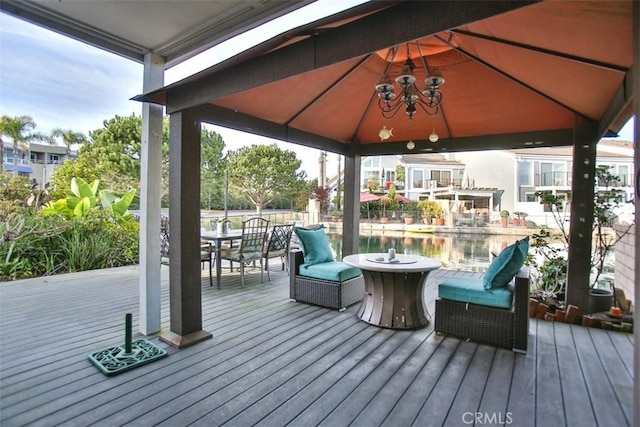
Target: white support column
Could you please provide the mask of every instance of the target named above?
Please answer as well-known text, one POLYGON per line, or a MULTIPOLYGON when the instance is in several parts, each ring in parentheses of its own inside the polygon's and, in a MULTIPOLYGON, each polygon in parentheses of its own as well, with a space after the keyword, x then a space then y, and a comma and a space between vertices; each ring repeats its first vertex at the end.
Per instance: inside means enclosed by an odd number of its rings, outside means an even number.
MULTIPOLYGON (((163 107, 155 104, 144 103, 142 114, 142 142, 141 146, 140 233, 139 318, 140 332, 146 336, 160 331, 161 312, 160 289, 160 252, 161 180, 163 124, 163 107)), ((164 58, 154 53, 145 54, 143 88, 144 93, 164 86, 164 58)))

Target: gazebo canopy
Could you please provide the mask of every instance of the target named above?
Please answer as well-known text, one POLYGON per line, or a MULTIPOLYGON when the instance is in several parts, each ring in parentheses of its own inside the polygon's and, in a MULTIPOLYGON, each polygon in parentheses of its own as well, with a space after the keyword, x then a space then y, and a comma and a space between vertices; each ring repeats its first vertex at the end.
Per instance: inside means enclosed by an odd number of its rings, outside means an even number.
MULTIPOLYGON (((596 145, 601 136, 617 132, 633 114, 632 98, 637 97, 638 78, 632 69, 638 55, 633 34, 637 31, 639 8, 631 0, 621 1, 373 1, 292 30, 182 81, 138 96, 136 100, 164 105, 171 116, 170 155, 170 209, 184 222, 178 238, 184 245, 183 254, 185 261, 198 238, 199 205, 193 188, 198 188, 200 175, 191 165, 200 163, 200 123, 206 122, 345 155, 343 235, 342 255, 358 252, 360 173, 360 157, 368 155, 526 148, 573 144, 571 231, 568 270, 567 303, 587 308, 593 210, 596 145), (423 91, 423 80, 438 69, 445 80, 438 112, 430 116, 418 107, 412 121, 401 107, 395 116, 384 118, 380 108, 377 87, 386 73, 392 81, 410 56, 419 91, 423 91), (440 136, 436 142, 428 139, 433 130, 440 136)), ((178 297, 193 290, 198 265, 184 263, 171 281, 178 297)), ((201 331, 183 331, 184 325, 198 325, 198 317, 184 315, 173 327, 180 338, 170 337, 175 343, 187 336, 200 338, 201 331)))
POLYGON ((560 145, 572 145, 577 129, 586 128, 598 136, 616 133, 631 116, 630 70, 633 63, 632 1, 458 2, 371 2, 293 30, 182 81, 136 98, 165 105, 169 113, 199 106, 203 121, 344 154, 354 150, 362 155, 406 152, 449 151, 560 145), (411 121, 402 108, 391 120, 382 117, 375 88, 383 74, 388 73, 392 82, 409 55, 415 64, 416 85, 421 88, 428 72, 439 68, 444 78, 441 107, 433 118, 419 108, 411 121), (378 133, 383 126, 393 130, 393 136, 383 142, 378 133), (434 128, 440 139, 436 144, 427 140, 434 128), (416 143, 413 151, 405 148, 409 139, 416 143))

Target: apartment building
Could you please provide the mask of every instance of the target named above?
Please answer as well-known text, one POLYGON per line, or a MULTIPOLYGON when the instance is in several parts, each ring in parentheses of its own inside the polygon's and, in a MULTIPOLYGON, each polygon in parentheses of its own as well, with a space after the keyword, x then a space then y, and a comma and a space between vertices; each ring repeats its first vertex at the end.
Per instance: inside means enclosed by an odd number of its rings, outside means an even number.
MULTIPOLYGON (((67 153, 67 147, 53 145, 30 143, 28 150, 22 150, 20 147, 17 151, 18 163, 18 174, 34 180, 42 187, 50 180, 54 170, 62 165, 65 161, 76 157, 76 152, 67 153)), ((4 150, 3 167, 5 171, 13 171, 14 161, 13 143, 4 141, 4 150)))

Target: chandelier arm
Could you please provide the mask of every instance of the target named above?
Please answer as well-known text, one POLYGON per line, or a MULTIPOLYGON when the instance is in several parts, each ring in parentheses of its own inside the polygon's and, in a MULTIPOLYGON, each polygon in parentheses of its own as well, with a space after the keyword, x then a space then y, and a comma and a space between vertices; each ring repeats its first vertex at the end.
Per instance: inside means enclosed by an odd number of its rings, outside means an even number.
POLYGON ((421 102, 416 102, 416 105, 419 105, 424 112, 428 115, 431 116, 435 116, 438 114, 439 110, 439 105, 436 106, 431 108, 425 105, 421 102))
POLYGON ((382 99, 378 99, 378 105, 381 111, 382 115, 385 119, 390 119, 394 117, 400 109, 401 106, 406 104, 403 102, 396 102, 394 103, 390 102, 386 102, 382 99))

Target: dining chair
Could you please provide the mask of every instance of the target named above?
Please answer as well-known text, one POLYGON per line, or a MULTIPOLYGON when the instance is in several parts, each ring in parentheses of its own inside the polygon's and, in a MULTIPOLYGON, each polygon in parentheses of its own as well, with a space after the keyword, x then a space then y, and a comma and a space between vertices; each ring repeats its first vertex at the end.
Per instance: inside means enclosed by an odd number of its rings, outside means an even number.
POLYGON ((220 248, 221 259, 227 259, 230 263, 235 262, 240 263, 241 282, 241 286, 244 287, 244 271, 247 264, 256 261, 260 261, 261 279, 263 283, 263 267, 262 254, 268 230, 269 220, 257 217, 245 220, 242 224, 242 234, 239 245, 234 247, 220 248))
POLYGON ((285 261, 288 261, 288 253, 294 225, 292 224, 282 224, 280 225, 274 225, 270 232, 264 247, 262 256, 265 261, 264 269, 267 271, 269 281, 270 281, 269 264, 269 259, 280 256, 282 264, 282 270, 285 271, 285 261))
MULTIPOLYGON (((169 265, 170 255, 170 239, 169 218, 162 216, 161 221, 160 239, 161 241, 161 263, 169 265)), ((214 248, 210 242, 206 243, 201 243, 200 260, 203 268, 205 262, 208 263, 209 269, 209 278, 210 286, 213 286, 213 279, 212 268, 214 260, 213 255, 214 248)))

